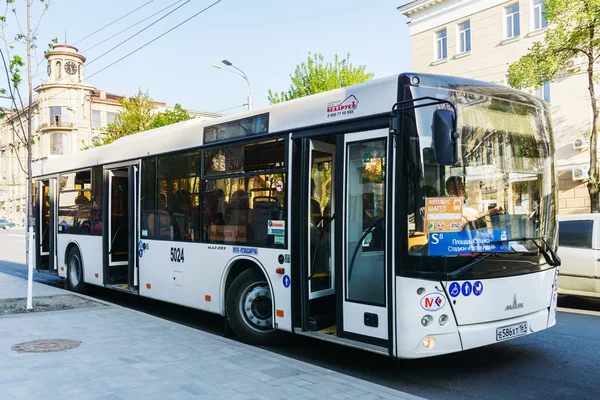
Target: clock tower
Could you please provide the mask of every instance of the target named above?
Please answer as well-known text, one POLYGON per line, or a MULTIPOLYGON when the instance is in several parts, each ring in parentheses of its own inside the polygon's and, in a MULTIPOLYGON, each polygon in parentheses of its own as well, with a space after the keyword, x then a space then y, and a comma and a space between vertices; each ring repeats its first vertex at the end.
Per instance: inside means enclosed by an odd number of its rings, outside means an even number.
POLYGON ((55 45, 52 50, 45 53, 45 57, 47 60, 47 72, 48 76, 47 83, 52 84, 77 84, 83 81, 83 65, 86 59, 78 53, 78 49, 72 46, 64 45, 55 45))

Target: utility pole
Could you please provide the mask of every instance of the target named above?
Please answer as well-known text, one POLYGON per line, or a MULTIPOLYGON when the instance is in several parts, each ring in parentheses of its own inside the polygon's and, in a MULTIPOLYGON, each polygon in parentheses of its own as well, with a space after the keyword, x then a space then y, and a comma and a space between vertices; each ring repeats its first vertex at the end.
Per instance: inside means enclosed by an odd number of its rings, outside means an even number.
POLYGON ((26 147, 27 153, 27 197, 26 201, 27 207, 27 212, 26 216, 27 224, 26 251, 28 270, 28 286, 27 309, 32 309, 32 292, 33 270, 33 238, 34 234, 33 225, 33 216, 32 185, 33 183, 32 174, 32 99, 33 93, 31 71, 31 4, 33 0, 27 0, 27 10, 26 14, 27 22, 27 33, 26 37, 27 51, 27 67, 28 89, 27 131, 27 143, 26 147))

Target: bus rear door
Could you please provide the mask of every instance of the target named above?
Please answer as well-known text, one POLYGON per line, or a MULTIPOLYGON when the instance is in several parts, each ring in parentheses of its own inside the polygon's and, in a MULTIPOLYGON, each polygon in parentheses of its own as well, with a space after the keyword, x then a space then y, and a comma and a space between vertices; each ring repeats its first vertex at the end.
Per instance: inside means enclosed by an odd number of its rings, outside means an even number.
POLYGON ((103 225, 108 227, 104 232, 104 268, 105 284, 112 288, 124 290, 131 292, 137 292, 138 284, 138 265, 137 242, 139 238, 139 181, 138 177, 139 163, 133 165, 124 165, 105 167, 105 197, 106 199, 103 225))
POLYGON ((36 269, 42 272, 57 274, 56 251, 56 239, 57 223, 56 218, 57 214, 56 210, 57 204, 57 187, 55 178, 37 180, 37 191, 35 213, 35 228, 36 234, 35 238, 36 252, 36 269))

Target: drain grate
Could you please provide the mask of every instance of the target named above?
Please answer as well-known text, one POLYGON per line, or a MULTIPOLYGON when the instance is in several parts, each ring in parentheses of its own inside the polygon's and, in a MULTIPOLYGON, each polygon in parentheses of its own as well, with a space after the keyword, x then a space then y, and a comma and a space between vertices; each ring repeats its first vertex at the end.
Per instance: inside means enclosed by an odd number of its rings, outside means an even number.
POLYGON ((57 352, 64 351, 79 347, 81 343, 80 341, 65 339, 43 339, 33 341, 25 342, 14 345, 10 348, 14 351, 21 353, 34 353, 57 352))

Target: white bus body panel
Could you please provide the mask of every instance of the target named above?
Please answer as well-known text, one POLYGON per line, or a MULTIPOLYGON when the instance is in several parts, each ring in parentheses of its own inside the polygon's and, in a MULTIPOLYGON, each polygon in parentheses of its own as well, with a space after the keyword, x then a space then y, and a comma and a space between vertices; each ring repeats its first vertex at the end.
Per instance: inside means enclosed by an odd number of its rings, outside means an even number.
POLYGON ((283 277, 290 274, 290 264, 279 265, 278 259, 280 254, 289 254, 287 250, 260 248, 240 245, 206 244, 201 243, 162 241, 142 239, 147 248, 139 259, 140 295, 151 298, 219 314, 225 315, 225 285, 230 268, 236 260, 246 259, 258 265, 266 276, 273 293, 273 309, 283 310, 283 317, 275 317, 274 321, 278 329, 291 331, 291 284, 286 288, 283 283, 283 277), (184 249, 184 262, 171 261, 171 248, 184 249), (234 253, 235 247, 254 250, 259 254, 244 254, 234 253), (275 269, 281 267, 285 268, 285 274, 277 274, 275 269), (210 296, 210 301, 206 300, 206 295, 210 296))
MULTIPOLYGON (((528 334, 537 332, 555 325, 557 269, 552 268, 545 271, 503 278, 482 279, 483 290, 478 297, 472 293, 466 297, 461 294, 456 297, 449 296, 441 282, 401 277, 396 277, 397 341, 397 358, 419 358, 450 353, 496 343, 496 329, 522 322, 528 322, 528 334), (424 298, 443 299, 439 307, 427 307, 424 298), (423 340, 427 337, 434 337, 436 344, 433 349, 424 349, 423 340), (424 327, 421 321, 424 316, 431 316, 431 323, 424 327), (517 296, 517 309, 507 309, 507 305, 513 307, 515 292, 517 296), (441 315, 448 315, 447 322, 443 325, 439 324, 441 315), (423 289, 422 294, 418 294, 419 289, 423 289)), ((468 281, 472 283, 478 280, 468 281)))
POLYGON ((397 341, 397 358, 417 358, 462 351, 461 343, 453 313, 442 286, 439 282, 401 277, 396 277, 397 341), (434 297, 441 296, 444 301, 443 306, 438 311, 429 311, 424 309, 421 304, 422 299, 427 296, 434 297), (423 339, 428 336, 435 337, 437 344, 432 350, 426 350, 423 346, 423 339), (433 319, 432 323, 426 327, 422 325, 421 318, 427 315, 431 315, 433 319), (447 322, 443 327, 439 323, 439 319, 443 314, 448 316, 447 322), (421 295, 416 292, 421 288, 425 289, 421 295))
POLYGON ((103 272, 102 241, 102 236, 79 235, 64 233, 58 233, 57 246, 58 270, 59 276, 65 278, 67 273, 66 254, 67 249, 71 243, 75 244, 79 249, 83 263, 83 272, 84 282, 95 285, 103 286, 103 272))
MULTIPOLYGON (((466 296, 462 292, 456 297, 450 296, 451 304, 456 316, 458 325, 466 325, 497 321, 534 313, 541 310, 547 309, 550 305, 555 274, 555 267, 541 272, 501 278, 487 279, 475 279, 467 281, 472 285, 479 281, 483 286, 481 294, 477 296, 473 292, 466 296)), ((466 281, 457 281, 462 289, 466 281)), ((444 284, 450 285, 451 281, 444 284)))

